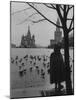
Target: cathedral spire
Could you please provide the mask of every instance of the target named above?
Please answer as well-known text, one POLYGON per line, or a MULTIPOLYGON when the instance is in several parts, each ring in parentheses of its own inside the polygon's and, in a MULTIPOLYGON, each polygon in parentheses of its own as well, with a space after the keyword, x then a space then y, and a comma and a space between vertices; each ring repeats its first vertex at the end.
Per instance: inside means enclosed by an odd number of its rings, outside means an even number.
POLYGON ((31 26, 28 26, 28 29, 27 36, 30 40, 31 38, 30 27, 31 26))
POLYGON ((30 26, 28 24, 28 32, 30 35, 30 26))

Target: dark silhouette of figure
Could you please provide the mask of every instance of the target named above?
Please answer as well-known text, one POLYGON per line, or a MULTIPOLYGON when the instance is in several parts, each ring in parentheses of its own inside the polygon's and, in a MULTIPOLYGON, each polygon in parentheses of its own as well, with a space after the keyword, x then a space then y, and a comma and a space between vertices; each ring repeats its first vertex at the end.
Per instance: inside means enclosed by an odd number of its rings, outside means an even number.
POLYGON ((56 44, 54 47, 54 52, 51 54, 50 59, 50 69, 48 70, 50 74, 50 81, 51 85, 53 83, 55 83, 55 91, 56 93, 60 93, 62 88, 64 87, 61 85, 61 82, 65 81, 65 75, 66 77, 65 73, 66 74, 65 66, 62 55, 60 52, 60 46, 56 44))

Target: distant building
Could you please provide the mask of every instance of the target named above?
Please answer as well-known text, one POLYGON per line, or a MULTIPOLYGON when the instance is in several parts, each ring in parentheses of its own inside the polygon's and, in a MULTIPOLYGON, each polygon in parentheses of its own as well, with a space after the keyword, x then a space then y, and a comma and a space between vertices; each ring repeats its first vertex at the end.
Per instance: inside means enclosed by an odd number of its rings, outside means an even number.
MULTIPOLYGON (((54 37, 54 41, 53 39, 51 40, 50 41, 50 46, 51 46, 60 42, 61 42, 62 38, 62 30, 61 32, 60 28, 56 27, 56 32, 55 30, 54 37)), ((60 26, 60 22, 58 18, 56 23, 59 27, 60 26)))
POLYGON ((35 35, 31 36, 30 27, 28 25, 28 31, 26 36, 23 35, 21 39, 21 43, 20 47, 27 48, 34 48, 35 46, 35 36, 33 36, 35 35))
MULTIPOLYGON (((55 40, 57 43, 61 41, 62 37, 62 31, 60 31, 60 28, 56 27, 55 36, 55 40)), ((55 23, 59 26, 60 26, 60 22, 58 18, 57 21, 57 23, 55 23)))
POLYGON ((56 41, 52 39, 51 41, 50 39, 50 46, 54 45, 55 43, 56 45, 56 41))
POLYGON ((16 45, 12 43, 11 46, 12 48, 16 48, 16 45))

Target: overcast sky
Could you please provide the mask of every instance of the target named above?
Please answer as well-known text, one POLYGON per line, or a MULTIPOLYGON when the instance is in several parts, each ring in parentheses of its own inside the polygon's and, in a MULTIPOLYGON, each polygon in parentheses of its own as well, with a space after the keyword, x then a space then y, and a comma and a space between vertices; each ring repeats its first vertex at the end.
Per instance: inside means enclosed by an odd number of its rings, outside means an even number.
MULTIPOLYGON (((16 43, 14 44, 19 45, 21 40, 21 37, 23 34, 26 35, 28 30, 28 26, 30 26, 30 30, 32 35, 34 34, 35 36, 36 44, 43 45, 41 46, 46 46, 50 44, 50 39, 54 39, 54 33, 56 29, 56 26, 53 25, 47 21, 45 21, 38 23, 33 23, 29 20, 37 21, 36 20, 42 19, 42 17, 38 14, 33 15, 35 16, 29 17, 29 18, 26 22, 26 20, 28 17, 29 16, 34 13, 36 13, 36 12, 32 7, 30 10, 30 8, 26 10, 22 10, 27 8, 30 7, 28 4, 20 2, 12 2, 11 5, 11 39, 12 43, 16 43)), ((35 7, 41 12, 48 18, 51 20, 56 23, 58 16, 55 10, 50 9, 45 6, 46 5, 40 4, 35 4, 35 7)))

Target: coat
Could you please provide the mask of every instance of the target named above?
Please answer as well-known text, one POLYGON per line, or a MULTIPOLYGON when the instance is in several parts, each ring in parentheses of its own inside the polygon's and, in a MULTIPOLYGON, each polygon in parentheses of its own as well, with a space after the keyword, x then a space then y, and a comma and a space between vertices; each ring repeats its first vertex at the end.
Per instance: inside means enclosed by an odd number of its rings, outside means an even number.
POLYGON ((57 53, 53 52, 50 57, 50 83, 56 83, 65 81, 66 75, 66 70, 65 66, 62 55, 60 54, 62 53, 57 53))

